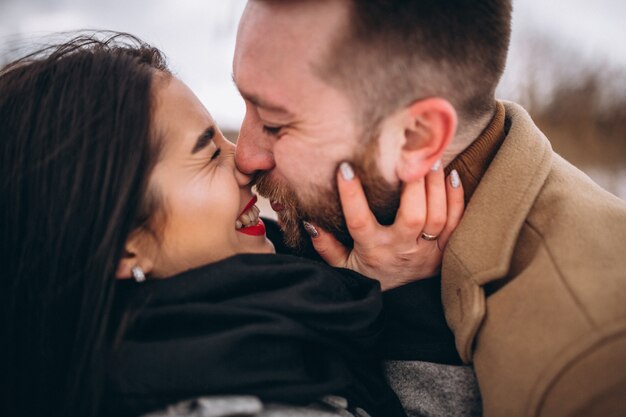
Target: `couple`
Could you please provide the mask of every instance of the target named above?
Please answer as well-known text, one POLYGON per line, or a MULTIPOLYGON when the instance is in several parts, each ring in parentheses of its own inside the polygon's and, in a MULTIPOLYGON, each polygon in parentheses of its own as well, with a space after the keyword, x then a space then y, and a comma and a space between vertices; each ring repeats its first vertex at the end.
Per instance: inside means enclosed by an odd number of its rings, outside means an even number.
MULTIPOLYGON (((78 71, 84 82, 68 97, 62 70, 34 79, 26 62, 2 72, 3 177, 2 235, 9 268, 3 284, 7 339, 28 342, 5 345, 8 372, 27 407, 27 387, 85 411, 98 392, 135 393, 139 402, 155 392, 162 398, 195 385, 215 369, 232 371, 231 357, 274 358, 269 368, 250 360, 237 367, 250 381, 279 381, 278 393, 256 392, 261 398, 275 399, 290 388, 292 398, 338 393, 375 416, 402 413, 373 363, 372 346, 380 345, 387 379, 408 415, 464 415, 457 400, 472 397, 474 377, 454 356, 473 367, 482 398, 482 414, 489 416, 623 415, 626 383, 626 264, 621 255, 626 237, 626 207, 560 158, 520 106, 495 101, 494 92, 505 62, 510 30, 509 1, 454 2, 250 1, 241 20, 233 66, 234 78, 248 106, 232 165, 233 149, 222 138, 180 83, 136 65, 136 59, 165 74, 153 51, 141 50, 131 63, 123 53, 77 67, 68 46, 56 62, 68 71, 78 71), (310 242, 330 265, 349 268, 379 280, 385 292, 381 301, 372 282, 346 271, 292 257, 232 254, 270 250, 254 208, 248 208, 250 176, 254 174, 258 190, 272 199, 287 243, 310 242), (462 182, 468 207, 449 244, 444 245, 459 210, 451 180, 444 183, 438 160, 462 182), (162 378, 162 363, 180 364, 182 356, 199 367, 162 378), (64 376, 73 384, 53 386, 33 377, 42 371, 64 376), (121 281, 113 294, 112 276, 141 278, 178 275, 169 280, 121 281), (454 354, 445 354, 450 335, 441 326, 443 315, 454 336, 454 354), (112 368, 102 369, 109 341, 115 352, 112 368), (441 276, 425 279, 438 269, 438 249, 444 249, 441 276), (181 144, 198 120, 192 146, 181 144), (375 219, 360 199, 359 178, 375 219), (221 197, 213 212, 206 205, 216 193, 221 197), (32 101, 20 102, 25 87, 33 91, 32 101), (316 353, 302 362, 304 345, 316 353), (22 138, 39 138, 44 144, 36 147, 22 138), (240 189, 232 199, 223 184, 240 189), (96 370, 107 376, 106 380, 87 377, 96 370), (74 105, 67 114, 60 111, 65 101, 74 105), (377 311, 385 305, 384 329, 377 311), (91 102, 89 93, 110 101, 91 102), (260 331, 247 323, 268 324, 260 331), (60 87, 44 94, 44 85, 60 87), (167 349, 176 340, 177 355, 167 349)), ((255 391, 221 391, 218 384, 198 394, 251 394, 255 391)), ((240 407, 251 409, 255 398, 238 397, 240 407)), ((341 396, 323 400, 342 408, 341 396)), ((203 402, 215 410, 220 400, 203 402)), ((232 381, 221 371, 223 387, 232 381)))
MULTIPOLYGON (((346 254, 360 254, 370 264, 342 269, 288 255, 276 255, 252 193, 253 177, 235 167, 235 146, 226 140, 195 95, 169 72, 158 50, 120 33, 104 40, 84 36, 13 62, 0 72, 3 176, 2 234, 7 260, 3 276, 3 345, 4 358, 2 415, 87 415, 134 416, 158 410, 190 398, 213 395, 203 399, 204 408, 215 412, 216 395, 230 395, 224 406, 238 409, 245 393, 272 403, 259 412, 269 412, 281 403, 281 413, 323 415, 328 406, 378 416, 406 416, 400 402, 385 380, 378 351, 385 329, 380 291, 399 286, 409 278, 389 277, 384 265, 376 265, 372 250, 346 250, 346 254), (379 277, 380 284, 351 270, 379 277)), ((412 236, 411 253, 404 253, 402 270, 414 280, 430 277, 439 270, 444 245, 463 214, 463 189, 454 174, 446 180, 440 163, 421 181, 409 182, 393 229, 412 236), (426 200, 447 224, 439 226, 426 216, 426 200), (440 239, 415 239, 430 226, 440 239)), ((359 180, 345 161, 340 181, 345 209, 370 214, 359 180)), ((275 223, 267 225, 279 246, 282 236, 275 223)), ((447 354, 457 357, 452 343, 447 344, 447 354)), ((441 318, 439 331, 449 334, 441 318)), ((176 416, 200 411, 183 412, 176 406, 176 416)), ((252 406, 262 407, 255 397, 252 406)))
MULTIPOLYGON (((103 40, 84 36, 9 64, 0 74, 3 176, 3 242, 8 252, 3 289, 5 312, 2 325, 6 364, 2 415, 86 415, 137 416, 204 394, 204 408, 215 414, 215 395, 231 395, 225 403, 225 416, 240 407, 242 393, 275 403, 288 415, 328 415, 322 409, 335 406, 340 410, 376 416, 406 416, 400 402, 385 380, 378 351, 384 329, 381 292, 400 285, 409 278, 387 277, 384 265, 341 269, 289 255, 276 255, 252 192, 253 178, 235 167, 235 146, 226 140, 194 94, 168 71, 160 52, 134 38, 119 34, 103 40), (380 283, 352 271, 379 277, 380 283)), ((463 189, 454 174, 446 180, 440 163, 422 180, 405 187, 401 211, 392 229, 411 233, 412 247, 402 268, 413 279, 429 278, 439 270, 443 248, 463 212, 463 189), (446 224, 439 226, 426 215, 426 200, 446 224), (440 238, 416 240, 416 236, 430 227, 440 238)), ((345 210, 358 210, 370 214, 361 186, 348 162, 344 162, 340 181, 345 210)), ((352 252, 374 262, 372 251, 355 248, 352 252)), ((276 224, 267 223, 279 245, 281 236, 276 224)), ((175 415, 188 415, 199 410, 183 412, 175 405, 175 415)), ((447 353, 455 352, 450 342, 447 353)))

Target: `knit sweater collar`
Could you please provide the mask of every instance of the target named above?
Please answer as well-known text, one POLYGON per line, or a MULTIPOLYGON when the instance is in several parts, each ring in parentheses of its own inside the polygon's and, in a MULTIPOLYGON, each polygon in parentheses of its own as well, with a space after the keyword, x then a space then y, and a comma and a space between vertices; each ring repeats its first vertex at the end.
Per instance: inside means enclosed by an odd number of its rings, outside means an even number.
POLYGON ((464 190, 466 203, 469 201, 479 183, 505 138, 505 112, 504 105, 500 102, 496 102, 496 111, 490 123, 475 141, 452 161, 446 168, 446 174, 448 174, 454 169, 458 171, 464 190))

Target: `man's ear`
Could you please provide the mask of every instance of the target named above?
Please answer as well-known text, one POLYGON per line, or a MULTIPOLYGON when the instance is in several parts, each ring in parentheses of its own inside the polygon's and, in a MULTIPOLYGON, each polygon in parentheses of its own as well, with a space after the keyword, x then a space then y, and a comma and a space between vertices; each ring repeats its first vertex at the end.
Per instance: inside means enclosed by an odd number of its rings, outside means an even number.
POLYGON ((125 245, 124 252, 116 270, 116 279, 126 279, 133 278, 132 271, 132 267, 139 266, 147 276, 151 272, 154 266, 154 262, 153 257, 149 256, 145 243, 141 241, 145 239, 144 232, 137 230, 132 232, 125 245))
POLYGON ((404 182, 409 182, 424 177, 436 162, 440 160, 455 134, 457 126, 457 115, 455 109, 447 100, 436 97, 416 101, 405 109, 403 119, 405 124, 404 135, 404 141, 396 167, 396 175, 404 182))

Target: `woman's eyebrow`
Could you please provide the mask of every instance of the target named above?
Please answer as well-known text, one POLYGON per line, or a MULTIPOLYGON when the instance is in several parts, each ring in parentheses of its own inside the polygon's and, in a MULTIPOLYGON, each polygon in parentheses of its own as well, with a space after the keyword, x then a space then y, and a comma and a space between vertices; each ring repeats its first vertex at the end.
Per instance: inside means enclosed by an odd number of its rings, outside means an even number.
POLYGON ((215 134, 215 126, 210 126, 201 134, 199 136, 190 154, 194 154, 205 148, 212 140, 215 134))

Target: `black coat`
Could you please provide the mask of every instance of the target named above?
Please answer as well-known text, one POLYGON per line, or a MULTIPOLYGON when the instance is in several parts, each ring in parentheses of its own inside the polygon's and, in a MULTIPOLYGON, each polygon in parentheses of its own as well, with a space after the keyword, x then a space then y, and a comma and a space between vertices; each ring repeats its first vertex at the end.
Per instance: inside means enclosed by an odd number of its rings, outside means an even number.
POLYGON ((116 299, 117 321, 122 329, 112 356, 105 400, 111 416, 137 415, 186 399, 204 395, 251 394, 264 400, 295 404, 307 404, 324 395, 337 394, 348 398, 351 406, 365 408, 373 417, 405 416, 399 401, 384 379, 376 349, 383 328, 381 316, 382 300, 378 283, 347 270, 340 270, 292 256, 248 254, 237 256, 162 280, 154 280, 143 283, 120 282, 116 299))

